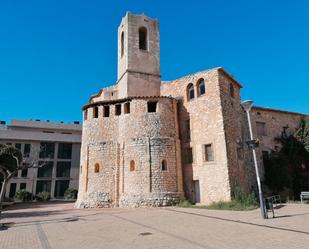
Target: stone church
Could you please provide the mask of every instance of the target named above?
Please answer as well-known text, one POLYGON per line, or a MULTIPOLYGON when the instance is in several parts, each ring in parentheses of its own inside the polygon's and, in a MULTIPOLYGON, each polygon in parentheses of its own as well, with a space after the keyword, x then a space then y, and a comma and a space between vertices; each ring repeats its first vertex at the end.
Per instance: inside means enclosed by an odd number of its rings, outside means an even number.
MULTIPOLYGON (((90 97, 89 103, 83 107, 83 124, 79 192, 76 207, 114 207, 163 206, 175 204, 183 197, 194 203, 209 204, 216 201, 229 201, 235 185, 249 191, 255 188, 255 174, 251 151, 245 142, 249 140, 248 122, 240 103, 240 92, 242 85, 221 67, 210 69, 185 76, 172 81, 162 81, 160 73, 160 37, 158 20, 142 15, 127 13, 122 19, 118 29, 118 78, 116 84, 102 89, 96 94, 90 97)), ((283 128, 288 126, 291 131, 296 129, 303 114, 260 107, 253 107, 251 113, 254 136, 260 140, 260 146, 257 152, 260 171, 263 177, 263 158, 267 157, 270 151, 279 149, 273 137, 279 136, 283 128)))

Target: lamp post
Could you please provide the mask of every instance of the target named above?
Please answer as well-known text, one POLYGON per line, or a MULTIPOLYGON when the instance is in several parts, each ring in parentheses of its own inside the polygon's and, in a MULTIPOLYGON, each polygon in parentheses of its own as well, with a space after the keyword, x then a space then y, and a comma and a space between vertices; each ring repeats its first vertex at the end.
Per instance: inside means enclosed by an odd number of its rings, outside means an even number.
MULTIPOLYGON (((257 181, 259 195, 260 207, 261 215, 264 220, 265 218, 265 211, 264 206, 263 195, 261 187, 260 178, 259 173, 257 160, 255 148, 254 143, 252 147, 251 145, 253 156, 255 169, 257 181)), ((250 140, 253 141, 253 135, 251 122, 250 115, 250 111, 253 105, 253 101, 249 100, 241 102, 241 105, 245 111, 247 115, 248 122, 250 135, 250 140)))

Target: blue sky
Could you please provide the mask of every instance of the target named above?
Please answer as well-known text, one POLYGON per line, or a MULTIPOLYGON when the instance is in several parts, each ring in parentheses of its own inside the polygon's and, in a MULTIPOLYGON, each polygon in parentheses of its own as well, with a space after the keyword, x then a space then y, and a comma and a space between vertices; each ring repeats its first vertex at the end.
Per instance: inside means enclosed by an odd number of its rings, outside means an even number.
POLYGON ((253 99, 256 105, 307 113, 309 113, 309 68, 309 1, 261 0, 257 1, 237 0, 205 1, 207 0, 176 1, 146 0, 142 1, 64 0, 0 0, 0 120, 40 118, 55 121, 68 121, 81 120, 81 106, 86 104, 90 95, 97 92, 101 88, 112 84, 116 81, 117 69, 117 28, 126 11, 141 13, 160 20, 161 38, 161 71, 163 80, 169 80, 212 67, 222 66, 243 85, 242 99, 253 99))

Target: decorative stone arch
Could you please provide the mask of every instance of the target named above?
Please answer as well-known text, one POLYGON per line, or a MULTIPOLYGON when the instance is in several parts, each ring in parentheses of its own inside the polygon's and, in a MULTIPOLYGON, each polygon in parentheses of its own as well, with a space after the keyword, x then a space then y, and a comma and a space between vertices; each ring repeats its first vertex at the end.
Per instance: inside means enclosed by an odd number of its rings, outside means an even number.
POLYGON ((187 91, 186 89, 187 93, 187 101, 189 101, 193 99, 194 99, 195 95, 195 92, 193 83, 189 83, 187 86, 187 91))
POLYGON ((95 173, 99 173, 100 171, 100 164, 99 163, 95 163, 94 167, 94 171, 95 173))
POLYGON ((201 96, 205 95, 206 91, 206 89, 205 80, 202 78, 200 78, 197 82, 196 84, 197 88, 197 96, 201 96))
POLYGON ((148 32, 146 27, 140 27, 138 31, 139 35, 139 49, 142 50, 148 50, 148 32))
POLYGON ((135 161, 133 160, 130 161, 129 169, 131 172, 136 170, 136 168, 135 161))
POLYGON ((167 171, 167 162, 164 158, 161 163, 161 170, 163 171, 167 171))

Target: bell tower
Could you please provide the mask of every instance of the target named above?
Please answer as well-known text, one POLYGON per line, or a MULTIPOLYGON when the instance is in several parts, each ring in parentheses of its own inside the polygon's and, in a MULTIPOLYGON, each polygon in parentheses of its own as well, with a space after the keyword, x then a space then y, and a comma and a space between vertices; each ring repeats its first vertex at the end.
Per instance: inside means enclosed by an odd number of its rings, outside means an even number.
POLYGON ((159 29, 159 24, 157 20, 149 18, 143 14, 139 15, 135 15, 127 12, 126 16, 123 17, 120 25, 118 28, 118 77, 117 81, 118 89, 118 97, 121 98, 136 96, 160 96, 160 91, 161 78, 160 73, 160 52, 159 29))

